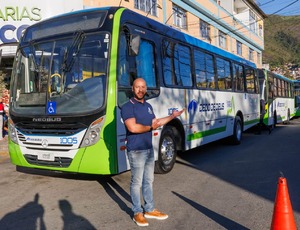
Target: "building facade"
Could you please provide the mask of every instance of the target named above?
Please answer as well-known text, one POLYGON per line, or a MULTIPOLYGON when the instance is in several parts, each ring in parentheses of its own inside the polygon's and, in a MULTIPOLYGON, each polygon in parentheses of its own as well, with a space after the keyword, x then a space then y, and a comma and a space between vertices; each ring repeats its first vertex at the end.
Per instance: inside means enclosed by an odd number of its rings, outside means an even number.
POLYGON ((262 53, 264 49, 264 20, 266 16, 261 9, 257 6, 255 2, 251 0, 83 0, 85 8, 91 7, 112 6, 122 6, 128 8, 148 17, 150 17, 162 23, 167 24, 193 36, 240 56, 255 63, 258 67, 262 67, 262 53))

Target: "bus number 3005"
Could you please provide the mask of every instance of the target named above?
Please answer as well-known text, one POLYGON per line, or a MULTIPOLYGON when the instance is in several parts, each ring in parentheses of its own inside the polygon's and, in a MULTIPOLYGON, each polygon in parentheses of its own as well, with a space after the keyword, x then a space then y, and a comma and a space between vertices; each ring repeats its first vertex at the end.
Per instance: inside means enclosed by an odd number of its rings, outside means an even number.
POLYGON ((64 138, 60 138, 60 144, 77 144, 78 142, 77 137, 62 137, 64 138))

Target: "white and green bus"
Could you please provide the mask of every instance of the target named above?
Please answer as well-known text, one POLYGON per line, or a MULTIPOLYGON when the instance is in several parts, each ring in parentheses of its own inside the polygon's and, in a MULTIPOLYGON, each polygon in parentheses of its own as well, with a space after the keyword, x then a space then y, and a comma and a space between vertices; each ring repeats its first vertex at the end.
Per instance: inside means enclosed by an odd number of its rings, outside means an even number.
POLYGON ((157 173, 167 173, 172 169, 178 151, 183 151, 227 137, 235 144, 240 144, 242 132, 259 123, 259 91, 258 78, 255 64, 158 22, 124 8, 114 7, 107 7, 74 12, 52 18, 31 26, 25 32, 20 41, 12 73, 9 132, 9 151, 12 163, 19 166, 34 168, 78 173, 101 174, 117 174, 130 169, 125 153, 126 133, 120 114, 120 108, 132 95, 131 85, 134 79, 140 77, 144 78, 148 87, 146 99, 152 104, 157 117, 163 117, 178 109, 186 108, 186 112, 179 118, 173 120, 160 129, 153 131, 153 144, 155 152, 157 173))
POLYGON ((258 69, 259 76, 261 97, 265 104, 263 109, 265 110, 263 121, 265 125, 273 127, 278 123, 289 122, 292 117, 295 116, 295 107, 294 86, 294 82, 293 80, 265 69, 258 69))

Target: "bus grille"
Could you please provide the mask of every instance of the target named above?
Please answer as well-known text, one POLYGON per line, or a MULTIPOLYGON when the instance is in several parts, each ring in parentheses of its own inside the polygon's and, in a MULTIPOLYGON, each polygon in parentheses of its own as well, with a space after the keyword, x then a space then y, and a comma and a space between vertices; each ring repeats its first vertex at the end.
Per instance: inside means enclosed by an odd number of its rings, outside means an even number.
POLYGON ((37 156, 28 154, 25 154, 24 156, 28 163, 35 165, 43 166, 56 167, 64 168, 69 167, 70 163, 71 165, 72 160, 71 158, 61 157, 55 157, 55 160, 53 161, 46 161, 38 160, 37 156))
MULTIPOLYGON (((25 146, 29 149, 44 149, 41 143, 35 143, 28 141, 24 135, 18 131, 17 130, 17 135, 20 142, 22 142, 24 146, 25 146)), ((49 144, 47 149, 49 150, 60 151, 67 151, 74 145, 70 144, 49 144)))
POLYGON ((81 123, 73 123, 69 124, 63 123, 65 124, 53 123, 46 123, 48 124, 40 123, 31 123, 21 122, 23 123, 19 123, 16 125, 16 129, 26 135, 73 135, 87 128, 89 128, 88 127, 81 123))
POLYGON ((78 144, 68 143, 60 143, 60 141, 49 141, 46 146, 46 149, 43 145, 44 137, 49 139, 53 138, 53 140, 62 137, 74 135, 88 128, 87 126, 81 123, 65 123, 61 124, 55 123, 33 123, 21 122, 16 124, 17 135, 20 145, 23 149, 24 153, 24 157, 29 164, 41 166, 54 167, 61 168, 65 168, 69 167, 73 159, 70 155, 74 155, 73 154, 78 144), (47 151, 55 153, 54 161, 48 161, 43 159, 39 159, 38 154, 42 151, 47 151))

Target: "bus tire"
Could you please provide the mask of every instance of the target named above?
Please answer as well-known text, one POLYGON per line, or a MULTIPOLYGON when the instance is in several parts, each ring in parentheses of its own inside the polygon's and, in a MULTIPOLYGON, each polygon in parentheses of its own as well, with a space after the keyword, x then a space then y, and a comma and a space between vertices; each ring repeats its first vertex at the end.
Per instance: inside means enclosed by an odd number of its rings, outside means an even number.
POLYGON ((273 128, 276 128, 277 122, 277 114, 278 113, 274 112, 273 126, 273 128))
POLYGON ((234 145, 239 145, 241 143, 242 135, 242 122, 240 117, 238 116, 235 117, 234 125, 233 134, 230 139, 231 139, 231 143, 234 145))
POLYGON ((175 163, 177 154, 177 150, 176 146, 175 137, 173 133, 173 131, 171 127, 165 127, 162 132, 159 143, 159 146, 158 159, 155 163, 155 173, 160 174, 165 174, 171 171, 175 163))
POLYGON ((288 109, 287 118, 287 119, 286 123, 289 124, 290 124, 290 109, 288 109))

